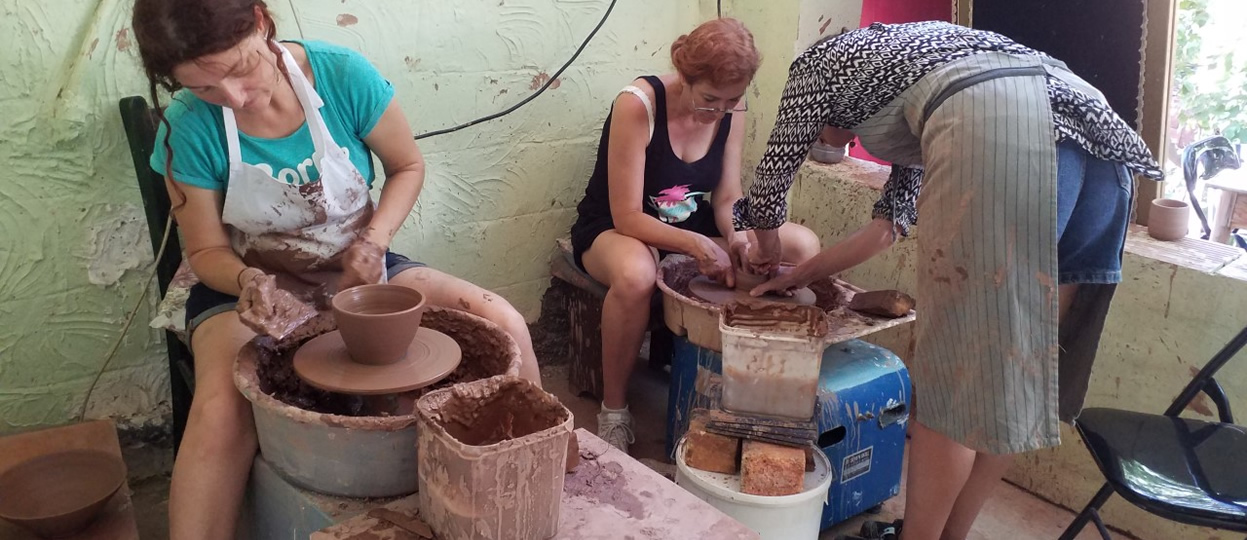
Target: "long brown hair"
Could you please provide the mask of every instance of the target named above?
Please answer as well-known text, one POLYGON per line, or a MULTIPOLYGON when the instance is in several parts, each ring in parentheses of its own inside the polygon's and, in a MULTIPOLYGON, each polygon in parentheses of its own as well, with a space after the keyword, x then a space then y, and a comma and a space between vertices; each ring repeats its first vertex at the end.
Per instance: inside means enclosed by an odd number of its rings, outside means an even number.
MULTIPOLYGON (((174 211, 185 204, 185 196, 172 178, 173 150, 169 142, 172 127, 164 116, 160 101, 160 89, 172 94, 183 87, 172 74, 176 67, 204 56, 219 53, 233 48, 253 33, 257 27, 258 17, 262 18, 266 28, 265 39, 274 52, 280 54, 273 41, 276 34, 276 26, 264 0, 135 0, 131 24, 138 46, 143 67, 149 82, 149 90, 153 104, 166 128, 163 144, 166 152, 165 163, 165 177, 174 211)), ((283 63, 278 60, 277 65, 284 76, 288 76, 283 63)))

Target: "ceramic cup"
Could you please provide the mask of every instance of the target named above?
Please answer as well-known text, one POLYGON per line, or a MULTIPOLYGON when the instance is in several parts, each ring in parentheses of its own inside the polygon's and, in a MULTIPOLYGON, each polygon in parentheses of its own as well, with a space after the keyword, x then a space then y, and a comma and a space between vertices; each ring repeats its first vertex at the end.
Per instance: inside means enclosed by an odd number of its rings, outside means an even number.
POLYGON ((417 332, 427 305, 424 295, 409 287, 387 284, 368 284, 355 287, 339 292, 332 298, 332 306, 338 328, 352 360, 359 363, 373 365, 388 365, 403 359, 417 332))
POLYGON ((1173 241, 1184 237, 1188 234, 1190 205, 1186 202, 1179 199, 1153 199, 1148 219, 1148 234, 1154 238, 1164 241, 1173 241))

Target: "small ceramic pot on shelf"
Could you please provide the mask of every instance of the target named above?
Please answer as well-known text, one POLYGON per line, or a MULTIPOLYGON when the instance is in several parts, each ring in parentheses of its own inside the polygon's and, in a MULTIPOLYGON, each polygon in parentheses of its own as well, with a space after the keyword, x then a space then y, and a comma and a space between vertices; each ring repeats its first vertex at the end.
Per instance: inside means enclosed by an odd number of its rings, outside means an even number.
POLYGON ((1186 236, 1189 230, 1189 222, 1190 206, 1188 202, 1180 200, 1163 198, 1153 200, 1148 219, 1148 234, 1154 238, 1164 241, 1173 241, 1178 240, 1186 236))

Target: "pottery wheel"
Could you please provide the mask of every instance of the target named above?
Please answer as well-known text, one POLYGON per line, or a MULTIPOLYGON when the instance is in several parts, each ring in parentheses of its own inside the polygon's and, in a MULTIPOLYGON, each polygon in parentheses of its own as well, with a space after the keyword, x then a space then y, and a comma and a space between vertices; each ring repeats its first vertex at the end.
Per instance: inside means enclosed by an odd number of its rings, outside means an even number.
POLYGON ((729 288, 703 275, 699 275, 691 280, 688 285, 693 295, 707 302, 718 305, 724 305, 733 301, 743 302, 754 301, 764 301, 804 305, 813 305, 816 301, 816 294, 807 287, 794 290, 792 296, 784 296, 773 294, 767 294, 761 297, 751 297, 748 289, 737 289, 729 288))
POLYGON ((462 358, 462 351, 458 343, 445 334, 425 327, 420 327, 403 360, 387 365, 368 365, 355 362, 351 359, 339 332, 333 331, 314 338, 299 348, 294 355, 293 367, 299 377, 313 387, 332 392, 361 395, 394 394, 423 388, 442 380, 457 368, 462 358))

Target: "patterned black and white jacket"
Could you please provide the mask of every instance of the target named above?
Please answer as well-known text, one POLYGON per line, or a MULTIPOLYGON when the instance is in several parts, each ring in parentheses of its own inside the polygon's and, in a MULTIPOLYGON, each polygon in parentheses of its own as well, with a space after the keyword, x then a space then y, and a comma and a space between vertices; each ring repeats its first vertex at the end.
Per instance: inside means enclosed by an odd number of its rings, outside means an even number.
MULTIPOLYGON (((738 200, 734 208, 734 223, 737 230, 778 228, 787 218, 786 195, 802 162, 825 125, 851 129, 876 113, 926 75, 948 62, 980 53, 997 52, 1009 54, 1046 56, 1042 52, 1026 47, 998 34, 937 21, 891 25, 876 24, 823 40, 805 51, 792 63, 775 124, 748 195, 738 200)), ((1073 139, 1091 154, 1101 159, 1123 163, 1133 172, 1158 180, 1164 176, 1141 137, 1102 100, 1088 95, 1050 75, 1047 86, 1057 140, 1073 139)), ((917 201, 922 179, 922 168, 894 165, 879 202, 874 205, 873 217, 891 220, 904 235, 917 220, 917 201)))

